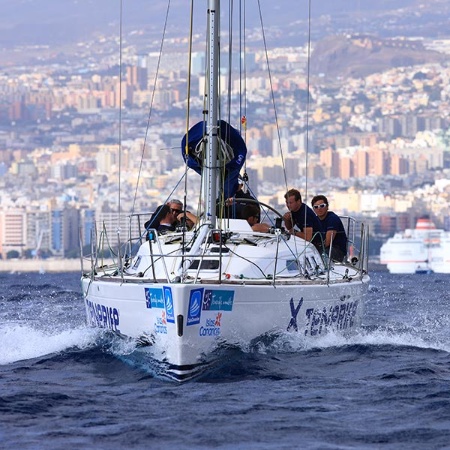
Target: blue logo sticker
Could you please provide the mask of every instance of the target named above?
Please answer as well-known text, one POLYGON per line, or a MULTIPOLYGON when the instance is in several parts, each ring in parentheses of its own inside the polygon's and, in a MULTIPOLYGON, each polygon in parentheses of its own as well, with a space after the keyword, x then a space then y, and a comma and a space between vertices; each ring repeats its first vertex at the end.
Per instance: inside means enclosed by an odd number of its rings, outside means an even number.
POLYGON ((172 292, 170 287, 166 286, 165 285, 163 289, 164 291, 164 295, 166 314, 166 318, 167 322, 171 323, 175 323, 174 316, 174 309, 172 292))
POLYGON ((205 290, 204 301, 203 299, 202 308, 203 310, 218 311, 232 311, 233 304, 234 298, 234 291, 220 290, 205 290))
POLYGON ((187 326, 196 324, 200 323, 201 310, 202 308, 203 288, 192 290, 191 289, 189 303, 189 307, 187 321, 187 326))
POLYGON ((144 288, 145 292, 146 304, 147 308, 158 308, 163 309, 166 307, 165 306, 162 289, 158 288, 144 288))

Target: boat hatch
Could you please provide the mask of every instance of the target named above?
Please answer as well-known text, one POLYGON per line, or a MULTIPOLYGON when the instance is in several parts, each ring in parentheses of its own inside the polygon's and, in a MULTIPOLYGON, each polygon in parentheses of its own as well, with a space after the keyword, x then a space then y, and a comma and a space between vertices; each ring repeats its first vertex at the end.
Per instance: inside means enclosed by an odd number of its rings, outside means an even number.
POLYGON ((287 260, 286 263, 286 269, 289 271, 294 271, 298 272, 300 269, 300 265, 296 259, 292 260, 287 260))
POLYGON ((218 270, 220 265, 219 260, 213 259, 207 259, 199 260, 201 259, 197 259, 193 261, 188 270, 198 270, 200 261, 201 261, 200 268, 200 270, 218 270))

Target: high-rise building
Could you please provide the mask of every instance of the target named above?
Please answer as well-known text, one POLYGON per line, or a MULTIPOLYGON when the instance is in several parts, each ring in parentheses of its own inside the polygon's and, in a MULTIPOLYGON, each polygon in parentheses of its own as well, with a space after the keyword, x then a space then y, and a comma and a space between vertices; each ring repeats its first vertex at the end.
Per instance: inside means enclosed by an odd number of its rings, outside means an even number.
POLYGON ((132 87, 139 90, 147 90, 148 84, 148 75, 147 68, 143 67, 135 66, 128 66, 126 69, 126 76, 127 84, 132 87))
POLYGON ((57 256, 67 256, 68 252, 76 250, 79 248, 79 226, 80 222, 79 217, 79 210, 71 207, 66 207, 62 209, 55 209, 51 211, 50 236, 51 234, 51 251, 57 256))
POLYGON ((351 157, 346 155, 342 157, 341 155, 339 168, 340 168, 339 172, 339 177, 343 179, 348 179, 354 177, 354 163, 351 157))
POLYGON ((397 154, 394 154, 390 156, 390 173, 393 175, 404 175, 409 173, 409 163, 407 159, 402 156, 397 154))
POLYGON ((340 171, 339 169, 340 165, 340 161, 339 154, 332 148, 330 147, 320 152, 320 162, 324 170, 325 176, 327 178, 334 178, 340 176, 340 171))
POLYGON ((354 158, 355 176, 358 178, 362 178, 368 175, 369 171, 369 155, 366 148, 360 148, 354 153, 354 158))
POLYGON ((0 208, 0 255, 5 259, 10 251, 16 251, 21 256, 26 244, 26 214, 24 209, 15 208, 7 209, 0 208))
POLYGON ((390 170, 389 165, 389 155, 384 151, 377 147, 375 147, 368 150, 368 162, 369 160, 368 174, 371 175, 381 176, 389 174, 390 170))

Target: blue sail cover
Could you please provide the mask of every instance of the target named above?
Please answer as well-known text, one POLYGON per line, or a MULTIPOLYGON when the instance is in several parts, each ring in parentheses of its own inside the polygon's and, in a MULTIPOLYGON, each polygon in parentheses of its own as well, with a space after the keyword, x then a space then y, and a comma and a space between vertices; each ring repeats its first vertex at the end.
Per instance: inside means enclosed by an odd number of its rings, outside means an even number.
MULTIPOLYGON (((225 121, 220 120, 220 139, 224 142, 233 150, 233 157, 225 166, 225 178, 223 182, 223 194, 225 199, 234 196, 238 188, 238 179, 239 173, 245 161, 247 150, 246 145, 239 132, 225 121)), ((196 155, 195 151, 198 145, 207 135, 207 126, 206 122, 202 121, 194 125, 188 132, 188 153, 186 156, 186 135, 184 135, 181 144, 181 152, 184 159, 188 166, 200 174, 202 170, 202 155, 196 155)))

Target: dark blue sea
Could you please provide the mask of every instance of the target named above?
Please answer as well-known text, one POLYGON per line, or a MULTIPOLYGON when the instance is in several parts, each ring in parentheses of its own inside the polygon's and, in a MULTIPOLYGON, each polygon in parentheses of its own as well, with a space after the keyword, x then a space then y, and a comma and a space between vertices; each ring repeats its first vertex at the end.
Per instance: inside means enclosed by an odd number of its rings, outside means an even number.
POLYGON ((450 448, 450 277, 436 274, 394 276, 382 271, 373 273, 362 330, 348 338, 330 335, 311 341, 293 333, 251 348, 232 348, 223 354, 222 364, 199 378, 181 385, 161 378, 135 347, 113 336, 86 327, 78 273, 46 274, 0 274, 0 449, 211 449, 435 449, 450 448))

